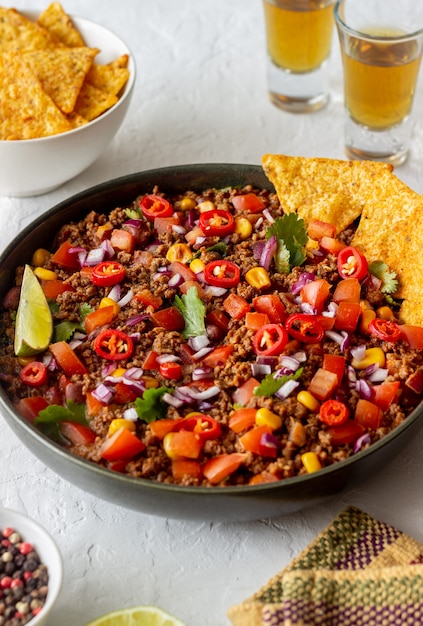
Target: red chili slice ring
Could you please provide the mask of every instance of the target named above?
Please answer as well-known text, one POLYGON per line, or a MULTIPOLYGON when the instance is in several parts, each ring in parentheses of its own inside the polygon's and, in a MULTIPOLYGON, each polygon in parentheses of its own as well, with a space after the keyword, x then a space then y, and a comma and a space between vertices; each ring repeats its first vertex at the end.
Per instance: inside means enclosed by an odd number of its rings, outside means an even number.
POLYGON ((347 419, 349 415, 349 410, 347 406, 342 402, 334 399, 329 399, 322 404, 320 408, 319 415, 320 419, 326 424, 330 426, 335 426, 343 424, 347 419))
POLYGON ((32 361, 22 368, 19 375, 22 382, 27 385, 31 387, 38 387, 42 385, 47 379, 47 370, 45 366, 42 362, 38 361, 32 361))
POLYGON ((235 287, 240 281, 240 268, 234 263, 224 260, 216 260, 207 264, 204 269, 204 279, 209 285, 226 288, 235 287))
POLYGON ((253 346, 255 351, 258 356, 275 356, 281 354, 289 339, 288 334, 284 327, 278 324, 267 324, 260 328, 255 334, 253 340, 253 346))
POLYGON ((303 314, 293 314, 288 317, 285 323, 285 327, 288 333, 292 338, 304 343, 317 343, 324 337, 324 332, 322 327, 314 315, 303 314))
POLYGON ((207 211, 201 214, 199 220, 199 226, 205 235, 223 237, 230 234, 234 231, 235 225, 234 219, 230 212, 216 208, 215 210, 207 211))
POLYGON ((383 341, 396 342, 401 338, 402 334, 401 327, 397 323, 387 320, 380 318, 374 318, 369 324, 368 328, 369 332, 375 336, 379 339, 383 341))
POLYGON ((104 261, 95 266, 91 274, 91 280, 95 285, 102 286, 111 286, 119 283, 125 278, 125 269, 121 263, 114 261, 104 261))
POLYGON ((212 417, 205 414, 199 413, 197 414, 189 415, 182 420, 178 426, 178 430, 184 430, 193 432, 198 434, 202 441, 219 437, 221 433, 221 429, 219 423, 212 417))
POLYGON ((94 349, 99 356, 108 360, 120 360, 129 358, 132 354, 134 349, 133 341, 131 337, 122 331, 115 329, 105 329, 94 339, 94 349))
POLYGON ((355 278, 360 281, 366 277, 368 273, 368 264, 364 255, 357 249, 351 246, 347 246, 340 251, 337 258, 337 263, 339 275, 344 279, 347 278, 355 278))
POLYGON ((140 207, 142 212, 145 217, 151 221, 154 221, 155 218, 159 218, 168 217, 172 216, 174 212, 172 205, 165 199, 160 196, 153 194, 147 194, 141 199, 140 203, 140 207))

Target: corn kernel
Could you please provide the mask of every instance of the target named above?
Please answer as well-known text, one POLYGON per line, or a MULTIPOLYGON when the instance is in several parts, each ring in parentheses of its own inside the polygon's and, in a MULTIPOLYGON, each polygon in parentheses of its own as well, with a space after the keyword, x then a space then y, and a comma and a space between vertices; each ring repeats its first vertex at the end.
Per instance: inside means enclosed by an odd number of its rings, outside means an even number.
POLYGON ((47 281, 52 280, 56 280, 57 278, 57 274, 53 271, 37 266, 34 270, 34 274, 41 280, 45 280, 47 281))
POLYGON ((376 314, 374 310, 372 309, 366 309, 362 311, 362 312, 360 320, 360 329, 362 333, 367 333, 368 331, 368 327, 371 321, 376 318, 376 314))
POLYGON ((252 225, 250 221, 245 217, 242 216, 235 219, 235 227, 234 232, 240 236, 241 240, 246 240, 251 236, 252 232, 252 225))
POLYGON ((126 371, 126 369, 121 367, 120 368, 116 368, 111 374, 111 376, 116 377, 120 377, 124 375, 126 371))
POLYGON ((51 254, 48 250, 42 248, 38 248, 34 253, 32 257, 31 264, 34 266, 39 267, 44 265, 46 261, 50 258, 51 254))
POLYGON ((96 237, 101 240, 105 239, 110 234, 113 229, 113 226, 111 222, 106 222, 105 224, 98 226, 96 233, 96 237))
POLYGON ((276 430, 282 426, 282 420, 279 415, 272 412, 266 408, 261 408, 257 410, 255 418, 255 424, 258 426, 265 426, 263 425, 269 426, 272 430, 276 430))
POLYGON ((114 314, 117 315, 120 311, 120 306, 116 301, 111 298, 107 297, 105 297, 101 299, 99 306, 99 308, 103 308, 111 306, 115 307, 114 308, 114 314))
POLYGON ((168 250, 166 255, 166 259, 171 262, 177 261, 181 263, 188 263, 193 255, 191 248, 186 244, 178 243, 174 243, 168 250))
POLYGON ((321 469, 322 467, 319 458, 315 452, 307 452, 301 455, 301 460, 307 472, 308 473, 312 473, 321 469))
POLYGON ((21 356, 23 357, 18 357, 18 363, 23 367, 24 367, 35 360, 36 357, 34 356, 21 356))
POLYGON ((202 213, 216 209, 216 205, 211 201, 207 200, 200 203, 196 207, 199 212, 202 213))
POLYGON ((378 318, 381 318, 385 320, 392 321, 396 321, 396 318, 393 311, 392 310, 389 306, 383 306, 379 308, 378 308, 376 312, 378 318))
POLYGON ((261 289, 266 288, 271 286, 271 281, 268 273, 266 269, 262 267, 254 267, 247 272, 245 276, 246 281, 252 286, 257 289, 261 289))
POLYGON ((297 395, 297 399, 300 403, 311 411, 317 413, 320 408, 320 404, 316 398, 308 391, 301 390, 297 395))
POLYGON ((172 448, 172 441, 174 436, 174 432, 170 432, 165 435, 165 436, 163 440, 163 448, 167 456, 172 459, 175 460, 180 458, 180 456, 173 451, 172 448))
POLYGON ((121 428, 125 428, 131 431, 131 432, 135 432, 136 428, 134 421, 118 418, 113 420, 110 424, 107 435, 109 438, 121 428))
POLYGON ((183 211, 187 211, 195 208, 196 207, 196 203, 194 199, 187 197, 183 197, 179 204, 179 208, 183 211))
POLYGON ((361 361, 353 358, 351 363, 354 368, 360 370, 364 370, 369 366, 375 364, 383 368, 385 365, 385 355, 382 349, 378 347, 366 349, 365 356, 361 361))
POLYGON ((142 376, 141 380, 144 382, 146 389, 159 387, 159 381, 153 377, 149 376, 142 376))
POLYGON ((197 258, 192 261, 191 262, 189 268, 196 274, 197 274, 204 271, 205 266, 204 262, 197 258))

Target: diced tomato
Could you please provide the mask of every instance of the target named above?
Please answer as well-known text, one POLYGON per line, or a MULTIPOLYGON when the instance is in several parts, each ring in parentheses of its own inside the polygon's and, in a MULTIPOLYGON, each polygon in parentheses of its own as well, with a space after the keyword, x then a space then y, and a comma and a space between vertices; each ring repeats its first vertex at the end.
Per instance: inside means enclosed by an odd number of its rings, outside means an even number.
POLYGON ((168 362, 164 362, 159 365, 159 371, 162 376, 167 379, 172 380, 178 380, 182 377, 183 373, 182 369, 181 364, 177 362, 170 361, 168 362))
POLYGON ((336 318, 323 315, 321 315, 317 314, 315 317, 317 321, 324 331, 333 329, 335 321, 335 319, 336 318))
POLYGON ((219 309, 214 309, 208 313, 206 317, 206 324, 214 325, 216 326, 225 333, 227 331, 229 323, 229 319, 227 315, 223 311, 219 309))
POLYGON ((307 303, 320 313, 323 309, 331 288, 329 282, 324 279, 317 279, 307 283, 301 290, 301 296, 302 302, 307 303))
POLYGON ((203 468, 203 474, 211 484, 218 484, 238 469, 247 456, 243 453, 231 453, 229 454, 224 454, 215 456, 204 463, 203 468))
POLYGON ((55 264, 66 269, 75 270, 80 268, 80 265, 77 253, 70 252, 73 246, 67 239, 60 246, 55 253, 51 256, 51 261, 55 264))
POLYGON ((386 381, 378 385, 375 385, 372 389, 372 401, 379 407, 383 410, 387 410, 394 400, 396 400, 400 392, 400 381, 386 381))
POLYGON ((257 331, 263 326, 269 324, 270 322, 269 318, 266 313, 247 312, 245 318, 245 327, 249 330, 257 331))
POLYGON ((200 241, 204 239, 204 234, 200 227, 194 227, 186 233, 185 238, 185 239, 189 245, 194 247, 197 242, 198 238, 200 241))
POLYGON ((182 330, 185 326, 185 322, 184 318, 182 314, 176 306, 172 306, 165 309, 161 309, 152 314, 151 318, 154 323, 158 326, 170 331, 175 330, 182 330))
POLYGON ((254 193, 249 193, 241 195, 235 196, 232 199, 232 203, 237 211, 243 211, 253 213, 257 213, 262 211, 265 207, 263 201, 254 193))
POLYGON ((175 480, 180 481, 187 477, 192 478, 201 479, 203 475, 200 463, 198 461, 185 459, 176 459, 172 461, 172 475, 175 480))
POLYGON ((253 408, 240 408, 234 410, 231 414, 229 420, 229 427, 233 432, 239 433, 250 428, 254 426, 257 409, 253 408))
POLYGON ((99 414, 104 405, 104 404, 99 401, 92 393, 93 392, 88 391, 86 395, 86 412, 89 417, 93 417, 99 414))
POLYGON ((32 396, 20 399, 16 406, 17 409, 22 416, 30 422, 33 423, 35 419, 38 415, 40 411, 48 407, 48 403, 46 399, 42 396, 32 396))
POLYGON ((123 382, 119 381, 115 386, 115 393, 113 398, 113 402, 120 405, 129 403, 130 402, 134 402, 137 396, 133 390, 129 386, 123 382))
POLYGON ((327 370, 337 375, 338 381, 338 385, 340 385, 345 371, 346 357, 329 353, 325 353, 323 357, 323 369, 327 370))
POLYGON ((246 406, 249 402, 253 396, 254 390, 260 383, 255 378, 251 377, 239 387, 236 389, 232 395, 232 398, 234 403, 242 406, 246 406))
POLYGON ((142 369, 147 370, 154 370, 158 369, 159 365, 157 358, 159 356, 157 352, 152 350, 147 353, 143 363, 142 365, 142 369))
POLYGON ((133 458, 144 450, 146 446, 135 434, 125 427, 120 427, 110 438, 106 439, 101 448, 100 454, 102 458, 108 461, 115 461, 131 459, 133 458))
POLYGON ((419 368, 410 374, 406 380, 405 384, 407 388, 418 394, 421 394, 423 390, 423 368, 419 366, 419 368))
POLYGON ((355 412, 354 416, 354 420, 361 424, 365 429, 369 428, 375 430, 380 427, 382 416, 382 409, 377 405, 365 399, 360 398, 357 403, 355 412))
POLYGON ((256 311, 267 315, 269 319, 270 323, 283 323, 286 318, 285 306, 277 294, 264 294, 258 296, 253 299, 253 306, 256 311))
POLYGON ((179 225, 179 218, 176 216, 172 216, 168 217, 156 217, 154 220, 154 229, 158 235, 162 234, 166 232, 172 232, 174 226, 179 225))
POLYGON ((256 485, 261 484, 272 483, 278 481, 279 479, 276 475, 272 473, 267 471, 264 471, 258 474, 257 474, 250 479, 248 484, 251 485, 256 485))
POLYGON ((180 275, 184 281, 196 281, 196 274, 185 264, 178 261, 173 261, 169 264, 168 268, 172 273, 180 275))
POLYGON ((267 425, 263 425, 261 426, 257 426, 249 430, 243 435, 238 438, 239 443, 240 443, 244 450, 252 452, 256 454, 261 455, 263 451, 261 445, 261 441, 264 434, 271 434, 272 432, 271 428, 267 425))
POLYGON ((345 331, 351 334, 356 329, 360 316, 361 312, 361 308, 359 303, 355 303, 343 301, 339 303, 338 308, 335 315, 335 323, 334 325, 336 329, 345 331))
POLYGON ((336 287, 333 296, 333 300, 335 303, 346 302, 355 303, 359 303, 360 301, 361 286, 359 282, 356 278, 348 278, 340 281, 339 282, 336 287))
POLYGON ((342 249, 346 247, 345 243, 338 239, 326 236, 323 236, 320 241, 320 246, 323 250, 336 256, 337 256, 342 249))
POLYGON ((110 242, 113 247, 114 248, 125 252, 132 253, 134 249, 135 245, 135 240, 133 235, 129 231, 121 229, 114 229, 111 234, 110 242))
POLYGON ((319 368, 315 373, 309 384, 308 391, 319 400, 324 401, 331 395, 338 385, 338 375, 323 368, 319 368))
POLYGON ((115 308, 112 304, 111 306, 101 307, 89 313, 85 318, 84 323, 84 327, 87 333, 89 334, 96 328, 107 325, 111 323, 115 316, 115 308))
POLYGON ((64 396, 62 392, 56 384, 52 386, 47 388, 47 390, 43 394, 49 405, 58 404, 63 404, 64 400, 64 396))
POLYGON ((246 299, 239 295, 234 293, 230 293, 224 301, 223 306, 225 310, 231 318, 236 319, 241 319, 252 309, 246 299))
POLYGON ((72 286, 59 279, 54 279, 52 280, 41 280, 40 283, 45 296, 48 299, 55 300, 58 296, 67 291, 74 291, 72 286))
POLYGON ((201 437, 196 432, 185 430, 178 431, 173 431, 165 435, 163 445, 167 455, 174 460, 183 457, 183 458, 196 459, 200 456, 204 443, 201 437))
POLYGON ((75 374, 82 375, 88 372, 86 367, 79 358, 69 344, 64 341, 60 341, 49 345, 49 348, 58 364, 67 376, 71 376, 75 374))
POLYGON ((96 438, 96 434, 89 426, 75 422, 69 421, 61 421, 59 427, 61 433, 71 444, 76 445, 87 445, 94 442, 96 438))
POLYGON ((203 286, 196 280, 190 280, 188 281, 184 281, 179 287, 179 291, 185 295, 192 286, 196 289, 198 297, 203 300, 205 296, 205 292, 203 286))
POLYGON ((234 344, 227 344, 225 345, 219 346, 207 354, 202 360, 202 364, 209 367, 214 367, 224 365, 227 361, 229 357, 233 352, 234 348, 234 344))
POLYGON ((311 219, 308 224, 307 229, 307 233, 310 238, 314 240, 320 241, 324 235, 331 238, 335 237, 336 232, 336 228, 332 224, 316 219, 311 219))
POLYGON ((337 445, 349 444, 354 442, 365 432, 365 428, 359 423, 353 419, 348 419, 341 425, 328 428, 328 432, 330 437, 331 444, 336 446, 337 445))
POLYGON ((161 297, 157 295, 152 293, 149 289, 143 289, 134 295, 134 299, 142 304, 146 307, 151 306, 155 310, 159 309, 163 301, 161 297))
POLYGON ((173 432, 177 430, 179 425, 183 422, 183 418, 176 419, 168 418, 160 419, 153 421, 149 425, 151 433, 156 437, 160 439, 164 439, 164 438, 169 432, 173 432))
POLYGON ((412 349, 423 349, 423 327, 408 325, 401 325, 401 329, 403 337, 409 344, 412 349))

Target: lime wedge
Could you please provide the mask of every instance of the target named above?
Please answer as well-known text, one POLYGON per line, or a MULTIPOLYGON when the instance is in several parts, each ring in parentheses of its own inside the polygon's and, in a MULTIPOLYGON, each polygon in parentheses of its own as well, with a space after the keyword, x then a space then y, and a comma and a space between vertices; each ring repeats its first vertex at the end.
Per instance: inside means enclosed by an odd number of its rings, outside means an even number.
POLYGON ((90 622, 85 626, 185 626, 182 622, 159 608, 152 606, 137 606, 130 608, 122 609, 108 613, 90 622))
POLYGON ((22 284, 19 304, 16 316, 14 347, 16 356, 30 356, 45 351, 48 347, 52 336, 53 328, 53 322, 51 312, 46 298, 39 282, 29 265, 25 265, 22 284))

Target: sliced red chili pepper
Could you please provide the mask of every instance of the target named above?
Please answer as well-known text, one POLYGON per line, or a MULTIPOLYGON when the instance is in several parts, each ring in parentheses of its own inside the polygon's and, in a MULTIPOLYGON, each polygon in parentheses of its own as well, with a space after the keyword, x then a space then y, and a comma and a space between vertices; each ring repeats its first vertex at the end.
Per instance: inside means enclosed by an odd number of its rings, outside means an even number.
POLYGON ((188 416, 179 423, 178 430, 185 430, 197 433, 202 441, 219 437, 221 433, 221 429, 219 424, 215 418, 205 414, 200 413, 188 416))
POLYGON ((369 332, 377 337, 383 341, 395 342, 399 340, 402 335, 401 327, 397 323, 387 320, 380 318, 374 318, 369 324, 368 328, 369 332))
POLYGON ((320 408, 319 416, 321 420, 326 424, 330 426, 334 426, 342 424, 348 419, 349 415, 349 410, 347 406, 342 402, 334 399, 329 399, 322 404, 320 408))
POLYGON ((285 327, 288 333, 292 338, 304 343, 317 343, 324 337, 324 332, 322 327, 314 315, 303 314, 293 314, 288 317, 285 323, 285 327))
POLYGON ((337 260, 338 271, 342 279, 343 278, 355 278, 360 281, 366 277, 368 273, 368 264, 364 255, 357 249, 351 246, 347 246, 339 252, 337 260))
POLYGON ((240 270, 238 266, 230 261, 222 260, 216 260, 207 264, 204 269, 204 279, 209 285, 226 288, 230 288, 236 286, 240 280, 240 270))
POLYGON ((110 286, 121 282, 125 275, 125 269, 121 263, 114 261, 106 261, 100 263, 94 267, 91 276, 91 280, 95 285, 102 286, 110 286))
POLYGON ((147 194, 141 199, 140 203, 140 207, 144 216, 148 219, 152 221, 156 218, 163 218, 172 216, 174 212, 172 205, 165 199, 157 195, 153 194, 147 194))
POLYGON ((105 329, 94 339, 94 348, 97 354, 101 357, 110 360, 116 360, 127 359, 132 355, 134 347, 132 338, 122 331, 115 329, 105 329))
POLYGON ((235 225, 234 219, 230 212, 222 209, 216 209, 201 213, 199 220, 199 226, 205 235, 223 237, 230 234, 234 231, 235 225))
POLYGON ((281 354, 288 341, 288 334, 284 327, 278 324, 267 324, 256 332, 253 339, 253 346, 257 355, 262 356, 272 356, 281 354))
POLYGON ((31 387, 37 387, 43 385, 47 378, 47 370, 45 366, 42 362, 38 361, 32 361, 22 368, 20 372, 20 378, 23 383, 31 387))
POLYGON ((159 371, 162 376, 167 379, 173 380, 177 380, 182 377, 182 368, 180 364, 176 362, 164 362, 159 365, 159 371))

